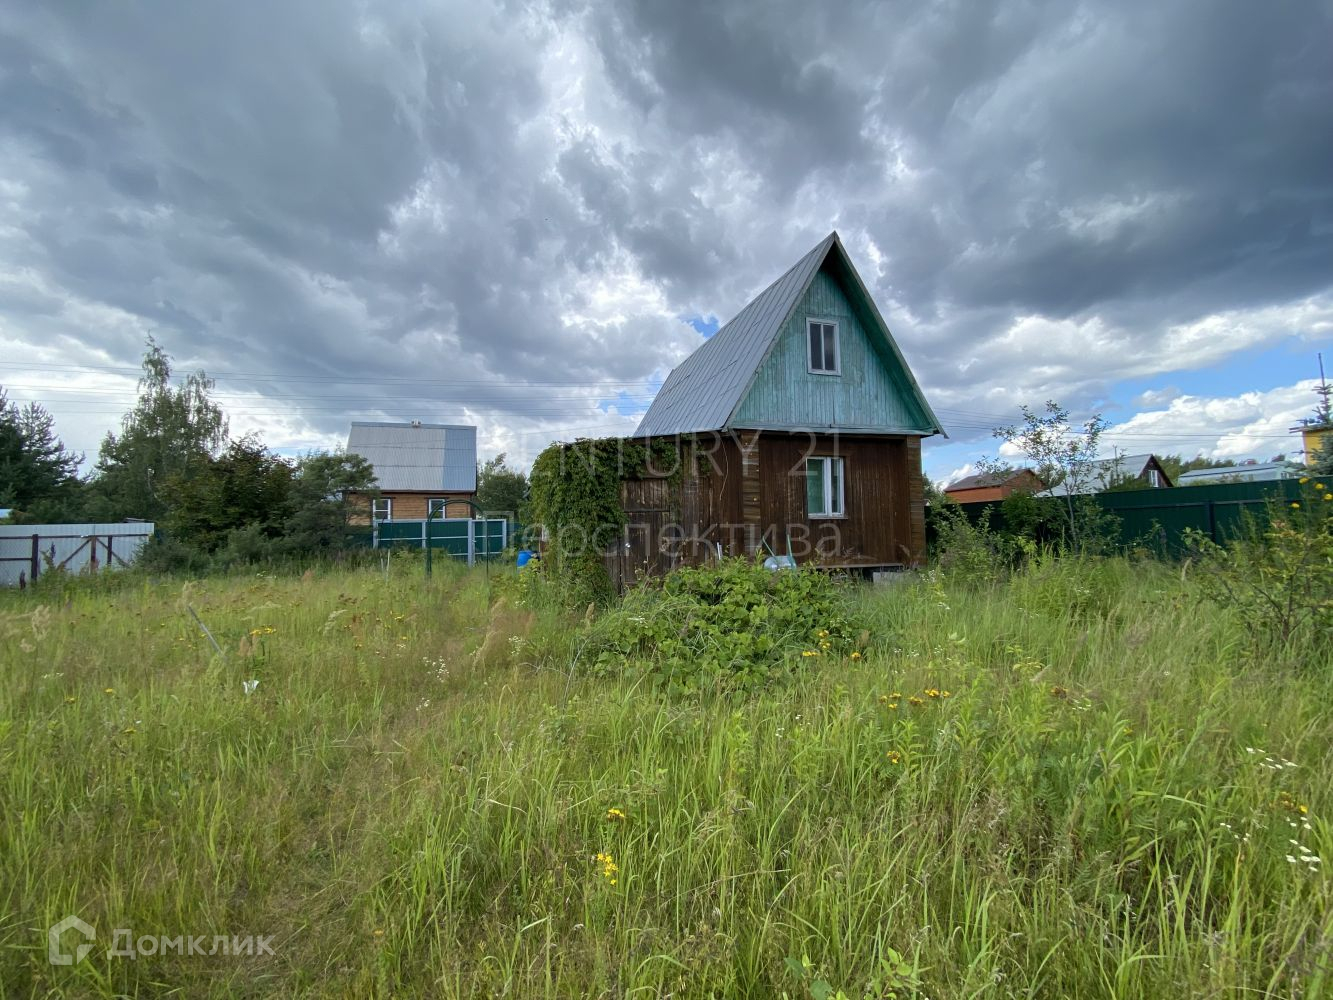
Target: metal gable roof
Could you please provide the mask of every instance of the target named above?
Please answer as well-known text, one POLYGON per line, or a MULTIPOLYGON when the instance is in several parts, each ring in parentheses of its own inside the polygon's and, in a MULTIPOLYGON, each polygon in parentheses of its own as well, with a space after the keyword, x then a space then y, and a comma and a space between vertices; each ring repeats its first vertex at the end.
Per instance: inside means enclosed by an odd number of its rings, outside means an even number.
POLYGON ((879 329, 892 355, 902 366, 911 392, 937 433, 943 431, 907 367, 889 331, 834 231, 747 305, 721 329, 672 370, 632 436, 646 437, 718 430, 727 427, 791 313, 806 292, 825 259, 835 248, 858 290, 867 300, 872 320, 879 329))
MULTIPOLYGON (((1082 493, 1087 494, 1105 491, 1122 479, 1137 478, 1143 474, 1150 461, 1156 459, 1152 453, 1143 453, 1095 460, 1089 463, 1085 482, 1082 487, 1082 493)), ((1056 486, 1034 495, 1040 497, 1062 497, 1070 495, 1072 487, 1068 480, 1056 486)))
POLYGON ((476 428, 472 426, 407 423, 352 422, 346 451, 363 456, 374 468, 379 488, 384 491, 457 492, 473 493, 476 489, 476 428))

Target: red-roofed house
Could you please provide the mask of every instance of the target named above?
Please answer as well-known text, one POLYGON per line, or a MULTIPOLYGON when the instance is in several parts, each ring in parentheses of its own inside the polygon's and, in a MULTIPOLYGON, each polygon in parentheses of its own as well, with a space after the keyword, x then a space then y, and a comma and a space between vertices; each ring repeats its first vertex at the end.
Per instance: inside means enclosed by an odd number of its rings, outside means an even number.
POLYGON ((946 487, 945 494, 957 502, 966 503, 1001 500, 1017 492, 1035 493, 1046 489, 1046 484, 1029 468, 995 473, 983 473, 969 476, 946 487))

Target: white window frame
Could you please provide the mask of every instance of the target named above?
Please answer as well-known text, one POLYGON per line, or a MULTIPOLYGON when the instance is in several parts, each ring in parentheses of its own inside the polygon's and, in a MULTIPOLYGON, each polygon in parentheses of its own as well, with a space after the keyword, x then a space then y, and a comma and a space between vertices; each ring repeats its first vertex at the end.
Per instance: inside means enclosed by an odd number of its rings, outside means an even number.
POLYGON ((1162 484, 1158 470, 1154 469, 1147 469, 1147 477, 1150 488, 1160 488, 1162 484))
POLYGON ((449 500, 448 498, 429 498, 427 504, 427 515, 428 519, 443 519, 447 517, 447 511, 449 500), (435 513, 438 509, 438 515, 435 513))
POLYGON ((379 497, 372 500, 372 522, 392 521, 392 504, 393 502, 391 497, 379 497), (384 512, 384 516, 378 516, 382 505, 384 512))
POLYGON ((844 458, 837 456, 809 456, 806 460, 806 473, 804 481, 807 508, 809 504, 809 463, 820 462, 823 498, 820 511, 807 510, 807 516, 812 519, 837 519, 846 517, 845 497, 846 465, 844 458), (838 468, 838 475, 833 477, 833 468, 838 468), (837 487, 835 496, 834 486, 835 478, 837 487))
POLYGON ((838 320, 815 317, 807 317, 807 332, 805 348, 808 373, 815 374, 837 376, 841 374, 840 334, 838 320), (821 360, 826 353, 824 349, 827 345, 821 328, 832 327, 834 368, 830 369, 815 366, 812 362, 810 347, 814 328, 817 324, 821 329, 821 360))

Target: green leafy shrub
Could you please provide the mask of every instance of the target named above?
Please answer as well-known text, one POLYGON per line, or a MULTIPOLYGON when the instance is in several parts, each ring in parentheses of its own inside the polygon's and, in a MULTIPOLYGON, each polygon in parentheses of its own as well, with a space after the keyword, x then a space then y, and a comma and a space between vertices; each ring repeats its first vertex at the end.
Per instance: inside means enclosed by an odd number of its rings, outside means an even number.
POLYGON ((614 597, 613 586, 603 563, 603 554, 617 541, 628 520, 620 499, 621 482, 642 475, 649 467, 671 471, 677 478, 680 474, 679 457, 669 442, 656 441, 645 444, 617 437, 552 444, 535 460, 530 479, 530 514, 548 533, 550 540, 546 552, 547 572, 561 581, 567 605, 606 604, 614 597))
POLYGON ((1333 484, 1305 479, 1300 501, 1270 501, 1262 518, 1248 518, 1240 535, 1223 547, 1195 529, 1185 530, 1185 546, 1197 566, 1196 577, 1206 597, 1231 610, 1244 626, 1254 652, 1301 659, 1309 649, 1325 649, 1333 634, 1333 491, 1333 484))
POLYGON ((991 527, 992 508, 985 509, 976 520, 971 519, 956 503, 948 502, 940 505, 935 522, 935 562, 939 568, 959 581, 972 584, 991 584, 1001 579, 1013 567, 1031 558, 1037 551, 1036 543, 1027 538, 1010 536, 991 527))
POLYGON ((678 570, 659 584, 643 585, 627 594, 621 606, 590 624, 582 638, 578 661, 599 676, 641 672, 652 676, 657 683, 673 691, 712 688, 749 690, 805 665, 839 659, 859 660, 866 637, 852 617, 843 587, 813 569, 770 571, 758 564, 737 558, 713 565, 678 570))

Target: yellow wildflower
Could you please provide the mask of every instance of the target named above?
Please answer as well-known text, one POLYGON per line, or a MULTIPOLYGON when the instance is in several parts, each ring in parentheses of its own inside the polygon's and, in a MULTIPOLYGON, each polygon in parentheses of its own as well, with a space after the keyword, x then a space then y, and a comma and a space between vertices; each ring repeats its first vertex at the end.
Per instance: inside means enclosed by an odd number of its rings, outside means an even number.
POLYGON ((115 689, 111 687, 104 688, 104 693, 109 695, 115 693, 115 689))
POLYGON ((804 650, 801 655, 804 657, 817 657, 821 654, 816 650, 804 650))
POLYGON ((628 819, 626 815, 620 808, 612 807, 607 810, 605 818, 607 821, 620 822, 624 822, 628 819))
POLYGON ((616 876, 619 872, 619 868, 611 854, 603 852, 599 852, 593 858, 594 862, 600 866, 601 870, 600 874, 613 886, 617 884, 617 880, 616 876))
POLYGON ((939 689, 933 688, 928 688, 925 692, 926 696, 933 699, 936 699, 940 697, 940 693, 939 689))
POLYGON ((1297 481, 1303 485, 1309 482, 1309 477, 1302 477, 1297 481))
POLYGON ((951 692, 947 690, 940 690, 940 697, 944 699, 951 697, 951 692))
POLYGON ((902 756, 900 752, 896 750, 889 750, 886 754, 886 758, 890 764, 899 765, 902 761, 902 756))
POLYGON ((853 651, 850 655, 851 660, 858 660, 862 659, 862 654, 858 651, 853 651))
POLYGON ((920 706, 924 704, 924 699, 921 698, 914 695, 908 699, 910 705, 915 706, 920 706))
POLYGON ((821 639, 826 639, 830 635, 829 631, 825 629, 822 629, 817 632, 817 637, 821 639))
POLYGON ((1300 509, 1300 502, 1292 502, 1289 506, 1293 509, 1300 509))

